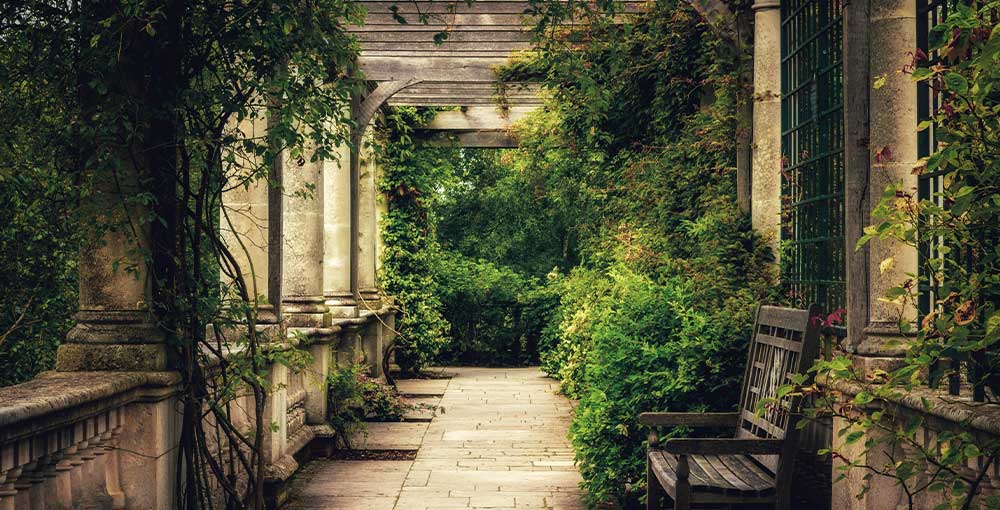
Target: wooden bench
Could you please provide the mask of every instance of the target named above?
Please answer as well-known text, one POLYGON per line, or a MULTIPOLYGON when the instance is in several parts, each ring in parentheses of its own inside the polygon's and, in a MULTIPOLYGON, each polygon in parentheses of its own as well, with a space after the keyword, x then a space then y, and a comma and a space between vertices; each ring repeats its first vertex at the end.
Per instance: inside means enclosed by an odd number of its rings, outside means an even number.
POLYGON ((659 509, 664 495, 672 497, 676 510, 689 510, 692 506, 749 504, 769 506, 782 510, 790 509, 790 491, 797 446, 798 398, 787 396, 761 414, 756 413, 761 399, 775 398, 778 387, 791 382, 792 375, 807 372, 819 352, 819 325, 809 318, 819 315, 819 308, 814 305, 808 310, 763 306, 758 306, 738 412, 728 413, 642 413, 639 418, 640 424, 651 427, 647 460, 647 510, 659 509), (712 427, 731 427, 735 429, 734 437, 668 439, 659 445, 657 426, 712 427))

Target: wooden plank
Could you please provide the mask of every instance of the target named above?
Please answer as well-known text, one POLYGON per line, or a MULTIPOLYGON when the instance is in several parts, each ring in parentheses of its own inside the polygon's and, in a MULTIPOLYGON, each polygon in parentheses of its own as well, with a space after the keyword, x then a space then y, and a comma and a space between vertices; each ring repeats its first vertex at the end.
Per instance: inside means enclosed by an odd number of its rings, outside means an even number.
MULTIPOLYGON (((396 106, 424 106, 433 107, 468 106, 468 107, 477 106, 497 105, 496 100, 492 98, 460 96, 452 97, 417 97, 404 97, 390 100, 388 104, 396 106)), ((538 106, 542 104, 541 100, 526 98, 523 99, 513 98, 508 101, 508 104, 520 106, 529 106, 533 105, 538 106)))
MULTIPOLYGON (((531 41, 532 34, 523 28, 519 30, 484 30, 447 32, 443 43, 454 42, 492 42, 513 41, 526 43, 531 41)), ((396 42, 419 41, 433 41, 434 36, 438 33, 426 30, 410 30, 408 25, 397 25, 397 30, 389 31, 357 31, 353 33, 360 42, 396 42)), ((486 25, 515 25, 519 22, 517 18, 490 16, 476 16, 475 18, 461 17, 456 17, 455 24, 486 25)))
POLYGON ((714 456, 705 456, 712 463, 714 467, 728 482, 735 489, 741 491, 751 491, 756 489, 745 481, 726 464, 725 459, 732 457, 733 456, 714 456))
POLYGON ((640 424, 648 426, 679 426, 702 427, 735 427, 738 423, 739 417, 738 413, 733 412, 731 413, 641 413, 638 420, 640 424))
POLYGON ((843 21, 843 53, 844 171, 844 194, 845 214, 844 225, 846 252, 846 276, 847 324, 847 341, 852 346, 860 345, 865 339, 870 319, 870 244, 866 244, 859 250, 855 251, 856 242, 863 234, 863 229, 870 224, 871 198, 870 98, 872 87, 870 64, 870 32, 871 0, 853 0, 844 4, 843 21))
POLYGON ((757 324, 774 326, 792 330, 804 332, 808 324, 808 311, 804 310, 770 306, 761 306, 757 324))
POLYGON ((715 467, 706 455, 691 455, 689 458, 689 465, 696 465, 701 472, 704 473, 703 478, 709 480, 711 492, 715 492, 731 494, 738 494, 741 492, 733 486, 729 482, 715 467))
POLYGON ((485 50, 453 49, 435 50, 431 52, 418 50, 402 50, 396 49, 382 50, 368 49, 364 51, 364 55, 368 57, 387 57, 396 58, 403 57, 408 58, 433 56, 438 57, 463 58, 484 58, 507 59, 512 55, 511 51, 505 50, 485 50))
POLYGON ((535 107, 512 107, 503 114, 495 107, 471 107, 460 111, 446 111, 440 112, 427 124, 418 130, 455 131, 492 130, 509 130, 517 121, 522 119, 536 109, 535 107))
MULTIPOLYGON (((775 438, 783 438, 785 434, 785 430, 764 419, 749 411, 745 410, 741 412, 741 419, 751 423, 754 426, 769 434, 775 438)), ((756 437, 761 437, 760 435, 756 435, 756 437)), ((745 429, 741 429, 741 431, 745 431, 745 429)))
POLYGON ((473 52, 491 52, 484 56, 508 59, 512 53, 526 50, 530 47, 526 43, 514 42, 492 42, 488 43, 472 42, 457 42, 438 45, 428 39, 424 41, 372 42, 362 43, 361 54, 366 57, 370 51, 397 51, 403 47, 412 52, 419 51, 426 57, 441 56, 467 55, 473 52))
POLYGON ((414 138, 430 146, 453 146, 469 148, 518 148, 518 141, 507 132, 482 132, 452 133, 444 132, 428 133, 417 133, 414 138))
POLYGON ((793 341, 763 333, 759 333, 755 335, 755 341, 761 343, 773 346, 778 348, 797 353, 801 352, 802 346, 802 342, 793 341))
POLYGON ((489 58, 423 57, 419 58, 401 57, 370 57, 362 54, 358 60, 361 69, 369 80, 378 81, 406 80, 412 78, 418 81, 433 80, 441 81, 446 80, 468 82, 493 83, 497 80, 493 68, 506 64, 507 58, 489 58))
POLYGON ((779 454, 784 441, 780 439, 757 438, 672 438, 663 442, 660 449, 667 453, 682 454, 713 454, 717 455, 730 454, 779 454))
MULTIPOLYGON (((497 95, 497 89, 487 82, 482 84, 469 84, 472 85, 486 85, 482 87, 464 87, 460 85, 433 87, 422 87, 416 86, 408 88, 397 93, 394 97, 452 97, 456 95, 491 98, 497 95)), ((536 90, 524 89, 508 89, 504 94, 507 98, 530 99, 538 99, 538 93, 536 90)))
POLYGON ((761 467, 757 465, 747 457, 743 455, 731 455, 727 456, 720 456, 720 461, 737 477, 749 487, 748 491, 759 493, 764 493, 769 491, 773 491, 775 484, 773 477, 768 473, 764 472, 761 467))

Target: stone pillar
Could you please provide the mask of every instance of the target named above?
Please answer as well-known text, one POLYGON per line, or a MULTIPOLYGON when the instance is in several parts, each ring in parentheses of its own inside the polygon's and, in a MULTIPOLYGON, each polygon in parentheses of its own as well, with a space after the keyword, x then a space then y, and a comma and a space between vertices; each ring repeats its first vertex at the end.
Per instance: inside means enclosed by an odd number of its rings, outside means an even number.
POLYGON ((755 16, 754 21, 753 134, 751 187, 751 213, 753 226, 768 240, 776 256, 781 224, 781 167, 782 163, 781 140, 781 36, 780 4, 779 0, 757 0, 753 6, 755 16))
POLYGON ((289 371, 288 367, 279 363, 271 364, 268 376, 269 384, 272 389, 266 398, 263 417, 265 422, 257 425, 264 427, 264 435, 262 455, 266 466, 272 465, 282 458, 287 448, 287 423, 288 393, 287 388, 289 379, 288 375, 289 371), (272 429, 272 424, 276 426, 272 429))
POLYGON ((372 322, 367 325, 363 332, 363 347, 365 360, 369 367, 369 374, 373 377, 379 377, 383 375, 382 370, 383 348, 383 330, 379 315, 375 315, 372 322))
POLYGON ((331 343, 327 341, 315 343, 309 346, 309 351, 312 357, 312 361, 304 376, 304 384, 306 392, 305 402, 306 424, 326 424, 328 400, 327 395, 327 375, 331 369, 332 351, 331 343))
POLYGON ((383 222, 389 211, 389 203, 387 193, 377 191, 378 185, 383 176, 383 167, 380 165, 376 165, 376 265, 376 276, 380 275, 384 263, 385 245, 384 239, 382 233, 382 228, 383 222))
MULTIPOLYGON (((917 193, 917 177, 911 173, 918 159, 917 136, 917 85, 901 69, 911 61, 913 49, 916 45, 916 8, 914 0, 871 0, 870 36, 871 40, 870 71, 873 81, 876 77, 885 76, 885 85, 871 91, 870 110, 870 145, 869 202, 873 207, 889 184, 902 181, 905 192, 917 193)), ((881 301, 888 289, 903 283, 918 270, 917 251, 910 246, 890 240, 885 241, 871 240, 868 273, 868 298, 869 308, 863 337, 857 345, 857 352, 863 355, 875 355, 898 354, 898 349, 887 351, 883 346, 888 337, 900 336, 899 321, 901 312, 905 320, 912 322, 916 320, 916 310, 909 306, 904 311, 897 305, 881 301)))
POLYGON ((284 204, 283 208, 285 237, 282 248, 284 254, 282 274, 283 308, 287 325, 291 327, 323 327, 327 310, 325 302, 323 284, 324 236, 323 162, 297 161, 285 159, 283 177, 284 204))
POLYGON ((356 317, 358 313, 357 304, 352 288, 352 237, 351 216, 352 212, 351 191, 351 148, 346 144, 339 147, 337 161, 323 161, 323 172, 324 198, 323 202, 324 220, 323 293, 332 317, 345 318, 356 317))
POLYGON ((181 421, 177 399, 171 396, 172 390, 167 387, 160 396, 152 392, 144 398, 144 403, 131 405, 123 411, 113 412, 110 417, 109 432, 101 437, 107 441, 106 468, 106 490, 113 502, 112 508, 170 510, 174 507, 178 456, 175 451, 180 440, 181 421), (124 504, 118 507, 118 502, 123 500, 124 504))
POLYGON ((360 333, 360 326, 356 325, 351 325, 343 328, 341 335, 341 340, 337 348, 336 357, 337 365, 342 368, 351 366, 364 361, 364 353, 362 343, 362 337, 360 333))
POLYGON ((148 260, 144 255, 151 243, 148 208, 128 200, 142 189, 137 172, 125 164, 114 175, 97 175, 94 193, 89 198, 89 207, 94 213, 94 225, 105 231, 91 235, 81 251, 79 259, 79 310, 74 317, 77 323, 68 334, 65 342, 58 349, 56 367, 59 371, 101 370, 137 371, 166 369, 168 365, 168 351, 163 334, 156 325, 151 314, 152 282, 148 260))
POLYGON ((376 239, 378 235, 376 212, 376 200, 375 179, 377 170, 373 155, 369 149, 363 143, 359 155, 358 210, 359 225, 357 234, 358 282, 358 288, 359 294, 365 305, 372 310, 376 310, 380 307, 378 290, 376 278, 376 239))
MULTIPOLYGON (((270 185, 268 178, 254 175, 262 163, 255 154, 247 154, 239 148, 234 148, 237 160, 247 160, 247 167, 242 171, 233 169, 228 190, 223 193, 223 209, 220 213, 221 234, 224 242, 234 257, 250 298, 257 308, 259 322, 269 324, 277 323, 275 304, 280 303, 280 289, 271 285, 272 268, 270 263, 272 242, 271 235, 271 196, 281 191, 270 185)), ((266 120, 262 117, 254 119, 246 118, 237 126, 243 136, 256 139, 266 136, 266 120)), ((223 272, 223 283, 231 283, 228 276, 223 272)), ((231 272, 236 273, 238 268, 232 268, 231 272)))

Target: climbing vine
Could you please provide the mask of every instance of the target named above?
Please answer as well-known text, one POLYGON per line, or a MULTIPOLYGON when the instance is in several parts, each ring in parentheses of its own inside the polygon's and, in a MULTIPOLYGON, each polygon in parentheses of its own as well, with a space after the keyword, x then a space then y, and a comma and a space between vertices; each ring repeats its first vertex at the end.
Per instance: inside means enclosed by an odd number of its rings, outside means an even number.
POLYGON ((389 206, 380 226, 385 247, 381 278, 383 289, 396 299, 401 308, 397 329, 399 333, 395 341, 395 360, 402 370, 410 374, 417 372, 436 356, 446 341, 448 325, 442 315, 437 283, 432 272, 433 258, 439 250, 434 233, 435 225, 429 212, 434 196, 434 188, 447 179, 449 163, 434 149, 417 150, 412 135, 413 129, 433 118, 436 110, 398 107, 379 121, 378 132, 372 148, 383 170, 377 189, 386 194, 389 206))
MULTIPOLYGON (((346 143, 349 119, 341 117, 358 82, 351 78, 358 46, 343 28, 362 19, 357 2, 333 0, 314 2, 231 2, 211 4, 166 0, 149 2, 122 1, 8 3, 0 8, 1 66, 0 110, 8 120, 0 130, 4 205, 29 205, 38 218, 67 220, 66 246, 56 246, 49 270, 59 281, 72 266, 66 253, 77 244, 91 251, 100 247, 105 234, 125 238, 128 252, 121 260, 105 261, 120 271, 141 275, 139 264, 151 269, 152 311, 157 333, 167 338, 172 366, 182 375, 177 501, 178 508, 263 508, 265 404, 271 389, 267 369, 274 362, 300 368, 304 356, 281 340, 257 334, 256 291, 247 285, 250 276, 221 233, 234 230, 221 199, 224 191, 258 185, 278 185, 277 168, 291 173, 304 163, 334 156, 336 144, 346 143), (58 207, 44 213, 21 196, 28 167, 58 207), (240 130, 239 124, 256 121, 268 126, 266 135, 240 130), (258 426, 247 429, 237 425, 243 412, 258 426)), ((59 300, 17 296, 26 315, 39 318, 39 307, 70 300, 72 293, 60 293, 59 300)), ((4 243, 21 226, 4 226, 4 243)), ((281 190, 308 197, 312 190, 281 190)), ((12 330, 20 336, 31 329, 12 330)))

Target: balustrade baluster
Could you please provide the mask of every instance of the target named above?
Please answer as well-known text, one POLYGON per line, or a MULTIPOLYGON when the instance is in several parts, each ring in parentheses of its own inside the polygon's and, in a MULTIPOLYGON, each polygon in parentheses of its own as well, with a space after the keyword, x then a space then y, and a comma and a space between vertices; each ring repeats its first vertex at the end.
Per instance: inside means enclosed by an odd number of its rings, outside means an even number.
POLYGON ((14 486, 15 482, 21 473, 21 467, 16 467, 0 474, 0 510, 15 510, 15 499, 17 492, 14 486))
POLYGON ((45 449, 42 457, 38 460, 36 468, 32 470, 28 477, 30 496, 30 510, 48 510, 47 502, 48 492, 45 487, 47 479, 46 474, 53 465, 52 453, 45 449))
POLYGON ((49 506, 58 510, 72 510, 73 506, 73 499, 71 473, 72 468, 71 457, 76 454, 76 448, 74 444, 61 449, 54 457, 55 462, 52 469, 52 480, 54 488, 51 501, 49 506))
POLYGON ((30 479, 32 475, 32 471, 37 467, 37 461, 32 461, 22 467, 21 472, 14 482, 14 488, 16 493, 14 497, 14 507, 16 510, 27 509, 31 509, 31 497, 30 489, 32 485, 30 479))
POLYGON ((105 486, 112 503, 111 510, 120 510, 125 508, 125 496, 120 486, 119 475, 119 453, 117 449, 119 439, 122 431, 121 420, 121 413, 117 410, 108 413, 110 417, 109 424, 112 428, 106 433, 102 435, 102 439, 105 443, 106 457, 105 486))

